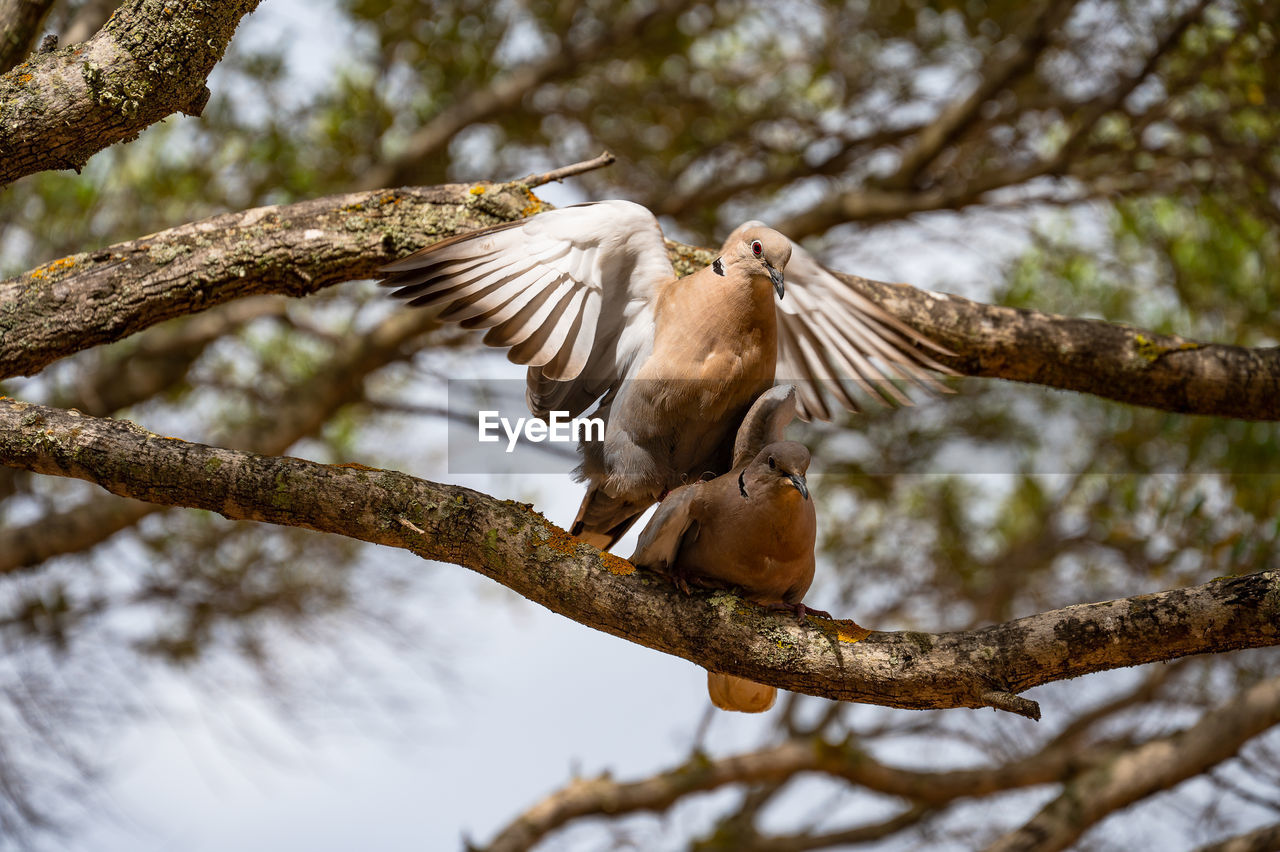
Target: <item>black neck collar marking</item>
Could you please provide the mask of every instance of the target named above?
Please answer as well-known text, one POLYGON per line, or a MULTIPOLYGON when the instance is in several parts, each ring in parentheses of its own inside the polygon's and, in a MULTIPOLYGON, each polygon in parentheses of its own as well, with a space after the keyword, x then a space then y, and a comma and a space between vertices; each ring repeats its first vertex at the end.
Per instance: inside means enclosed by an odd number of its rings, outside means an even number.
POLYGON ((714 273, 723 277, 725 274, 721 258, 718 258, 713 261, 712 266, 714 273))
POLYGON ((749 496, 745 488, 745 484, 744 480, 745 474, 745 468, 739 475, 738 481, 740 492, 744 499, 749 499, 749 496))

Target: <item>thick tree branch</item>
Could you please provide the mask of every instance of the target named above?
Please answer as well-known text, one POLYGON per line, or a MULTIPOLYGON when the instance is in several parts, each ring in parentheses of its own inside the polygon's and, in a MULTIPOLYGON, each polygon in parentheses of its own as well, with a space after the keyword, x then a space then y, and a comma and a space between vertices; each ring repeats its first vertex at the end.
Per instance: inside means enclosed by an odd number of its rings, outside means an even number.
POLYGON ((234 0, 175 3, 164 0, 138 0, 121 8, 92 39, 34 57, 0 76, 0 185, 45 169, 81 168, 91 155, 115 143, 135 138, 141 130, 175 112, 199 115, 210 94, 204 84, 214 65, 220 60, 241 18, 256 7, 261 0, 234 0))
POLYGON ((1107 399, 1182 413, 1213 415, 1255 420, 1280 420, 1280 347, 1252 348, 1200 342, 1097 320, 1072 318, 972 302, 957 296, 933 294, 903 285, 891 285, 840 273, 841 278, 938 343, 959 354, 956 359, 941 356, 937 359, 965 375, 1008 379, 1093 394, 1107 399))
POLYGON ((540 204, 525 188, 512 185, 490 189, 485 185, 451 185, 433 188, 358 193, 226 214, 99 250, 65 257, 0 284, 0 377, 34 373, 58 358, 127 336, 166 319, 200 311, 237 298, 272 292, 301 296, 342 281, 371 277, 380 265, 436 239, 536 211, 540 204))
MULTIPOLYGON (((339 282, 373 276, 378 267, 435 239, 545 209, 524 183, 480 184, 350 194, 220 216, 100 250, 66 257, 0 283, 0 377, 33 373, 60 357, 133 334, 157 322, 252 294, 278 293, 300 296, 339 282)), ((844 274, 840 277, 958 356, 938 359, 965 375, 1029 382, 1177 412, 1265 420, 1280 420, 1280 348, 1250 348, 1204 343, 1095 320, 1078 319, 984 304, 844 274)), ((669 246, 680 270, 711 262, 711 251, 675 244, 669 246)))
POLYGON ((817 696, 903 708, 998 707, 1036 717, 1039 707, 1016 694, 1033 686, 1091 672, 1195 654, 1280 644, 1280 580, 1274 572, 1222 579, 1197 587, 1071 607, 972 631, 944 634, 866 632, 851 622, 812 619, 805 623, 760 609, 727 592, 683 596, 666 581, 571 538, 528 507, 455 486, 432 483, 395 472, 255 455, 156 436, 131 424, 4 399, 0 401, 0 462, 41 473, 82 478, 120 495, 162 504, 206 509, 234 518, 305 527, 410 550, 420 555, 468 567, 575 621, 713 669, 817 696))

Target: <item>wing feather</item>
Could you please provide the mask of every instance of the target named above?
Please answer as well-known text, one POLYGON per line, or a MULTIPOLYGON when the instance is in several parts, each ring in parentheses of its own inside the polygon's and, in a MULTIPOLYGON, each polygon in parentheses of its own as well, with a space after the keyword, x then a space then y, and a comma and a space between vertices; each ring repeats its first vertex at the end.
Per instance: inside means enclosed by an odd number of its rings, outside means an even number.
POLYGON ((537 333, 544 323, 552 316, 560 298, 572 288, 572 283, 558 274, 551 283, 536 290, 526 304, 509 319, 491 328, 484 337, 484 341, 487 345, 506 348, 515 346, 524 342, 537 333))
POLYGON ((779 349, 778 377, 803 379, 805 383, 798 388, 798 415, 828 420, 831 415, 819 387, 830 393, 851 412, 859 409, 842 382, 850 381, 877 401, 887 404, 911 405, 910 398, 895 384, 898 379, 915 384, 928 391, 951 392, 931 372, 954 375, 954 371, 936 361, 927 350, 945 354, 953 354, 915 330, 832 274, 799 245, 795 244, 786 268, 787 297, 778 303, 779 349))
POLYGON ((483 341, 492 346, 509 348, 509 359, 530 366, 528 399, 535 413, 546 413, 545 403, 558 402, 580 411, 620 381, 652 348, 655 300, 659 284, 676 276, 667 255, 658 221, 645 207, 624 201, 606 201, 568 207, 446 239, 385 267, 383 286, 397 288, 392 295, 409 300, 410 305, 438 309, 442 320, 459 322, 466 328, 488 329, 483 341))
POLYGON ((551 307, 550 313, 538 325, 536 332, 523 342, 509 350, 508 357, 514 362, 544 368, 565 345, 572 343, 571 331, 581 318, 581 310, 586 291, 572 286, 572 282, 567 282, 568 286, 551 307))
POLYGON ((820 419, 831 419, 821 395, 820 381, 811 364, 804 359, 791 321, 780 320, 778 324, 779 356, 778 361, 778 372, 782 380, 796 382, 798 396, 797 413, 803 420, 820 419))

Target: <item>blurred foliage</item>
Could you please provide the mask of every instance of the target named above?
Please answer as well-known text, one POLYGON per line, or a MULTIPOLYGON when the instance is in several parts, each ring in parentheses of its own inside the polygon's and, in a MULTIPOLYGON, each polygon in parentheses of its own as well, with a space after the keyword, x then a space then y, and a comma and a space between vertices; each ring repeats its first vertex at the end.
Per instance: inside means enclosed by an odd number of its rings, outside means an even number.
MULTIPOLYGON (((588 197, 628 197, 653 207, 684 237, 710 242, 749 216, 795 226, 794 237, 835 232, 827 247, 874 246, 892 230, 901 244, 964 236, 1000 210, 1022 223, 1003 238, 985 298, 1003 304, 1120 322, 1238 345, 1274 345, 1280 337, 1280 97, 1276 2, 1057 2, 874 0, 854 2, 543 0, 337 0, 321 4, 268 0, 245 23, 210 83, 215 95, 200 120, 173 118, 93 158, 83 173, 40 173, 0 191, 0 274, 222 212, 381 185, 511 177, 613 151, 619 164, 576 181, 588 197), (978 84, 1000 82, 942 133, 930 135, 978 84), (1020 43, 1031 58, 1008 64, 1020 43)), ((910 409, 873 410, 812 439, 827 475, 821 479, 823 554, 817 602, 874 628, 960 629, 1085 600, 1119 597, 1277 566, 1280 538, 1280 435, 1273 424, 1172 415, 1029 386, 962 381, 958 394, 910 409)), ((229 653, 265 669, 282 646, 275 630, 360 615, 356 578, 380 571, 357 545, 330 537, 226 523, 205 514, 161 513, 92 547, 6 580, 0 636, 10 656, 38 646, 63 660, 110 643, 120 611, 131 613, 118 654, 141 653, 192 667, 229 653)), ((334 376, 336 359, 386 313, 368 288, 344 287, 276 312, 233 321, 217 339, 149 349, 132 340, 76 357, 5 391, 91 411, 93 400, 166 433, 226 442, 267 434, 334 376), (141 352, 170 364, 157 381, 134 383, 141 352)), ((309 455, 408 467, 411 442, 386 440, 387 419, 359 401, 364 374, 300 445, 309 455)), ((103 499, 87 489, 0 472, 0 522, 17 527, 103 499)), ((1204 706, 1276 669, 1276 658, 1229 655, 1184 666, 1171 706, 1204 706)), ((966 742, 982 755, 1017 752, 1002 728, 929 717, 927 736, 966 742)), ((823 730, 909 736, 919 716, 867 717, 866 708, 843 708, 823 730)), ((0 834, 40 823, 20 784, 0 791, 0 834)), ((402 363, 371 374, 407 398, 423 395, 402 363)), ((1112 726, 1139 732, 1160 707, 1143 703, 1112 726)), ((94 2, 56 4, 48 26, 60 30, 94 2)), ((1075 706, 1067 688, 1050 694, 1062 714, 1075 706)), ((914 280, 913 284, 947 290, 948 280, 914 280)), ((422 599, 397 586, 398 604, 422 599)))

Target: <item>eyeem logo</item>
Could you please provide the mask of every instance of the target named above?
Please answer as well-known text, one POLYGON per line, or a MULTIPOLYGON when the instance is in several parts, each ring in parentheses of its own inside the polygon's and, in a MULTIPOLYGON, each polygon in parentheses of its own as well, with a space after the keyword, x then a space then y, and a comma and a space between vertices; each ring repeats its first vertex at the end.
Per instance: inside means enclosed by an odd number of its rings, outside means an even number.
POLYGON ((604 419, 586 417, 572 418, 567 411, 551 411, 546 420, 530 417, 518 417, 514 422, 509 418, 501 417, 498 410, 482 410, 477 413, 477 440, 483 443, 500 442, 499 430, 507 436, 506 453, 512 453, 521 437, 530 443, 554 442, 604 441, 605 432, 604 419))

